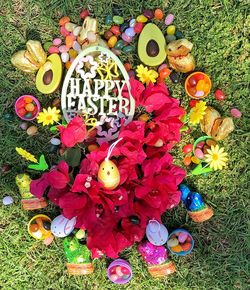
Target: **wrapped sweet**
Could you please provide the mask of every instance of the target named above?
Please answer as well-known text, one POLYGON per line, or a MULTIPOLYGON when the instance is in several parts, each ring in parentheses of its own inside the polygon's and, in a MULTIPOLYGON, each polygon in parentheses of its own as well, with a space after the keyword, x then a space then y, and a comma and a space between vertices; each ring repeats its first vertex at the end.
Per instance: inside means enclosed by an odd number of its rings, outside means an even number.
POLYGON ((158 246, 154 245, 147 241, 140 243, 138 247, 138 251, 142 256, 144 260, 147 264, 148 266, 148 270, 151 276, 157 278, 162 278, 170 274, 175 272, 176 270, 174 263, 170 261, 168 261, 168 254, 166 248, 163 246, 158 246))
POLYGON ((188 213, 192 220, 196 222, 203 222, 210 219, 213 215, 214 214, 213 209, 207 206, 204 202, 202 197, 199 193, 195 192, 191 192, 191 191, 188 186, 184 184, 180 184, 179 188, 182 194, 181 199, 185 205, 188 211, 188 213))

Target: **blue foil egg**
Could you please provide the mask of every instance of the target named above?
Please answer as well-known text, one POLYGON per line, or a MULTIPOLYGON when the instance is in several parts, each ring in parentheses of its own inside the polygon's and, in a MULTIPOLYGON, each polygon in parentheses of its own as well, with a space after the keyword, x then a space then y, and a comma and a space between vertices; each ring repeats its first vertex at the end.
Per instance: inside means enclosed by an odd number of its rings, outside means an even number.
POLYGON ((180 184, 179 187, 179 191, 180 189, 182 196, 181 194, 181 199, 184 203, 187 197, 190 192, 190 190, 188 186, 184 184, 180 184))
POLYGON ((202 196, 199 193, 195 192, 190 192, 184 202, 187 209, 187 210, 191 211, 195 211, 199 210, 203 207, 205 206, 202 196))

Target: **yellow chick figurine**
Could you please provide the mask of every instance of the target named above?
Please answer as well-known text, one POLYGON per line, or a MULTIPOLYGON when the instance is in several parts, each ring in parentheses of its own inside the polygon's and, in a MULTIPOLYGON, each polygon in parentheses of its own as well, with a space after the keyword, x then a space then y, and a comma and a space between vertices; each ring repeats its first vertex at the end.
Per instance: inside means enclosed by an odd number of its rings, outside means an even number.
POLYGON ((105 159, 101 164, 99 168, 98 175, 98 181, 102 183, 104 187, 105 188, 111 190, 115 189, 119 184, 120 182, 120 174, 118 169, 116 165, 111 160, 107 160, 105 159))
POLYGON ((25 174, 18 174, 16 177, 16 183, 19 189, 21 195, 24 199, 28 198, 32 198, 34 197, 30 192, 30 184, 32 180, 31 179, 29 175, 25 174))
POLYGON ((114 162, 110 160, 109 159, 111 155, 112 151, 118 142, 122 140, 122 138, 119 139, 111 145, 108 151, 107 156, 103 162, 100 165, 98 172, 98 181, 104 185, 102 186, 106 189, 112 190, 116 188, 119 185, 120 181, 120 174, 118 169, 114 162))

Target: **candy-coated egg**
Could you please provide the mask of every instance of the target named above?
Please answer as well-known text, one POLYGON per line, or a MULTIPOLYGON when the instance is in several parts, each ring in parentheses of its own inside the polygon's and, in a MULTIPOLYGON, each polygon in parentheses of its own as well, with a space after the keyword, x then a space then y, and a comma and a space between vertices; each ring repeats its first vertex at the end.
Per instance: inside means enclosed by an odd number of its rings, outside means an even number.
POLYGON ((76 24, 69 22, 65 24, 65 29, 70 32, 74 32, 72 31, 78 26, 76 24))
POLYGON ((237 118, 241 118, 242 114, 241 111, 236 108, 232 108, 230 112, 232 116, 232 117, 237 118))
POLYGON ((184 38, 184 36, 182 32, 180 31, 176 31, 176 34, 175 32, 176 39, 180 39, 184 38))
POLYGON ((149 9, 145 9, 143 12, 143 14, 146 18, 151 19, 154 17, 154 12, 153 11, 149 9))
POLYGON ((36 134, 38 130, 39 129, 35 126, 32 126, 28 128, 26 132, 29 136, 32 136, 36 134))
POLYGON ((204 96, 204 91, 196 91, 195 96, 196 97, 200 97, 204 96))
POLYGON ((111 36, 109 40, 108 41, 108 45, 110 48, 114 47, 117 41, 117 37, 115 36, 111 36))
POLYGON ((69 47, 68 47, 65 45, 61 45, 59 48, 60 53, 67 52, 69 51, 69 47))
POLYGON ((203 159, 204 158, 204 154, 200 148, 196 148, 195 151, 195 156, 199 159, 203 159))
POLYGON ((124 23, 124 18, 121 16, 116 16, 118 15, 114 16, 113 17, 113 22, 116 24, 120 25, 124 23))
POLYGON ((137 15, 136 21, 142 23, 146 23, 148 20, 148 18, 143 15, 139 15, 138 17, 137 15))
POLYGON ((180 80, 180 75, 177 73, 173 71, 174 72, 171 72, 170 76, 169 76, 171 80, 174 84, 177 84, 180 80))
POLYGON ((128 45, 124 47, 123 46, 122 51, 125 53, 129 53, 133 51, 134 51, 134 46, 128 45))
POLYGON ((61 143, 60 139, 54 137, 52 138, 51 138, 50 142, 52 145, 59 146, 61 143))
POLYGON ((59 38, 55 38, 53 41, 53 45, 58 46, 62 43, 62 40, 59 38))
POLYGON ((129 36, 130 37, 132 37, 136 34, 133 28, 131 27, 130 27, 125 30, 125 34, 129 36))
POLYGON ((107 15, 105 18, 105 25, 111 25, 113 22, 113 17, 111 15, 107 15))
POLYGON ((116 274, 120 277, 124 276, 123 275, 122 271, 122 267, 121 266, 117 266, 116 269, 116 274))
POLYGON ((183 251, 187 252, 188 251, 191 249, 192 245, 190 242, 187 242, 183 244, 182 247, 183 251))
POLYGON ((66 37, 65 42, 67 47, 70 48, 73 46, 74 40, 75 40, 73 36, 69 35, 67 36, 66 37))
POLYGON ((167 64, 164 63, 162 64, 158 67, 158 72, 160 73, 161 70, 168 67, 167 64))
POLYGON ((114 162, 110 160, 104 160, 100 165, 98 173, 98 180, 103 184, 104 188, 109 189, 111 190, 116 188, 119 185, 120 181, 120 174, 118 169, 114 162))
POLYGON ((216 146, 217 144, 217 142, 216 141, 212 139, 208 139, 207 141, 206 139, 206 143, 209 147, 213 146, 216 146))
POLYGON ((119 36, 121 34, 120 27, 116 25, 115 25, 111 27, 110 30, 114 35, 119 36))
POLYGON ((170 75, 171 71, 170 69, 166 67, 167 68, 162 69, 160 72, 160 78, 166 79, 164 78, 166 78, 170 75))
POLYGON ((35 232, 39 230, 39 225, 37 224, 31 224, 29 228, 31 232, 35 232))
POLYGON ((69 61, 69 54, 67 52, 63 52, 61 55, 61 59, 63 63, 65 63, 69 61))
POLYGON ((72 49, 71 50, 70 48, 69 53, 70 58, 76 58, 78 54, 76 50, 72 49))
POLYGON ((195 146, 198 148, 202 149, 205 144, 205 143, 206 142, 202 141, 200 142, 195 146))
POLYGON ((71 33, 67 30, 66 30, 65 26, 61 26, 60 29, 60 34, 65 37, 71 33))
POLYGON ((50 46, 48 50, 48 51, 50 54, 55 53, 57 53, 58 55, 59 51, 59 48, 55 46, 50 46))
POLYGON ((84 9, 80 14, 80 18, 84 19, 88 16, 89 16, 90 13, 88 9, 84 9))
POLYGON ((70 18, 67 16, 62 17, 59 21, 59 25, 62 26, 69 22, 70 22, 70 18))
POLYGON ((134 18, 130 20, 129 23, 129 27, 134 27, 136 24, 136 18, 135 20, 134 18))
POLYGON ((122 33, 122 36, 121 36, 124 41, 129 43, 132 42, 133 38, 132 40, 132 37, 128 36, 126 33, 122 33))
POLYGON ((183 162, 185 166, 189 166, 191 163, 191 157, 189 156, 185 156, 185 159, 184 157, 183 162))
POLYGON ((128 28, 130 27, 128 22, 124 22, 120 27, 120 31, 123 32, 128 28))
POLYGON ((179 244, 178 239, 174 238, 172 238, 167 241, 167 245, 170 247, 174 247, 178 245, 179 244))
POLYGON ((33 103, 29 103, 25 105, 25 107, 26 111, 31 112, 33 112, 35 108, 34 104, 33 103))
POLYGON ((28 123, 24 122, 20 124, 20 128, 23 130, 27 130, 28 126, 28 123))
POLYGON ((175 25, 172 25, 168 26, 166 31, 168 35, 174 35, 176 30, 176 29, 175 25))
POLYGON ((206 154, 208 154, 208 149, 210 149, 210 147, 208 145, 204 145, 203 149, 203 153, 206 154))
POLYGON ((172 23, 174 19, 174 15, 172 14, 168 14, 165 19, 165 23, 167 26, 171 24, 172 23))
POLYGON ((189 143, 191 144, 185 144, 187 145, 183 146, 182 150, 184 154, 188 154, 188 153, 192 152, 193 148, 193 144, 189 143))
POLYGON ((24 108, 20 108, 18 111, 18 114, 23 117, 26 113, 26 110, 24 108))
POLYGON ((164 14, 162 10, 158 8, 156 9, 155 9, 154 13, 154 17, 159 20, 162 20, 164 16, 164 14))
POLYGON ((78 27, 75 27, 73 31, 73 35, 76 37, 79 35, 82 28, 81 26, 76 26, 78 27))
POLYGON ((10 196, 5 196, 2 200, 3 205, 8 206, 6 205, 11 205, 14 201, 12 197, 10 196))
POLYGON ((76 41, 74 41, 73 45, 73 49, 78 52, 81 50, 81 45, 76 41))
POLYGON ((189 102, 189 106, 192 108, 196 106, 196 104, 200 101, 196 100, 192 99, 194 100, 192 100, 189 102))
POLYGON ((200 161, 196 156, 192 156, 191 159, 192 162, 196 164, 199 164, 200 162, 200 161))
POLYGON ((125 66, 126 71, 128 71, 132 68, 131 67, 130 63, 126 62, 128 63, 124 63, 124 68, 125 66))
POLYGON ((197 81, 195 77, 196 76, 191 76, 188 81, 188 82, 191 87, 195 87, 197 85, 197 81))
POLYGON ((166 38, 167 43, 169 43, 176 40, 176 39, 175 35, 167 35, 166 38))
POLYGON ((130 275, 130 270, 128 268, 124 267, 122 267, 121 272, 125 275, 130 275))
POLYGON ((214 93, 215 98, 220 101, 225 100, 226 97, 223 91, 219 89, 217 89, 214 93))
POLYGON ((144 24, 140 22, 138 23, 136 23, 134 27, 134 31, 137 33, 140 33, 142 30, 144 26, 144 24))
POLYGON ((204 75, 200 73, 197 73, 196 75, 195 73, 195 77, 197 81, 202 80, 204 79, 204 75))
POLYGON ((199 80, 196 86, 196 90, 199 91, 204 91, 205 85, 205 83, 206 85, 205 80, 199 80))
POLYGON ((115 274, 111 274, 113 275, 110 275, 110 279, 113 281, 117 281, 119 278, 119 276, 115 274))
POLYGON ((178 245, 174 247, 171 247, 171 250, 174 252, 178 253, 183 251, 182 247, 179 245, 178 245))
POLYGON ((178 240, 180 243, 184 243, 186 240, 188 236, 189 235, 185 232, 180 232, 178 238, 178 240))
POLYGON ((190 87, 188 90, 191 95, 194 96, 196 93, 196 88, 194 87, 190 87))
POLYGON ((32 232, 32 236, 36 238, 36 239, 40 239, 44 236, 43 235, 42 231, 39 230, 35 232, 32 232))
POLYGON ((112 32, 108 30, 108 32, 107 30, 104 34, 104 38, 107 40, 109 40, 113 35, 113 33, 112 32))

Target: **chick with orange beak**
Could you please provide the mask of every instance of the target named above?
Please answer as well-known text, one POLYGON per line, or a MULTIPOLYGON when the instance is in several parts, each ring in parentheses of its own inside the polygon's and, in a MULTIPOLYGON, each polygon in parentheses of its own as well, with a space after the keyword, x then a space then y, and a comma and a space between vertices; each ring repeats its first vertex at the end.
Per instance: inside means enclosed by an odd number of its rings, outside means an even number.
POLYGON ((114 189, 119 185, 120 181, 120 174, 118 169, 116 165, 113 161, 109 160, 112 151, 116 145, 122 138, 120 138, 110 146, 107 156, 104 161, 100 164, 98 172, 98 181, 102 184, 105 189, 113 190, 114 189))

